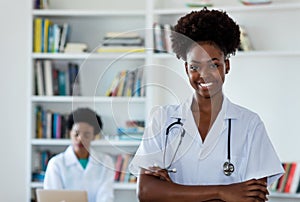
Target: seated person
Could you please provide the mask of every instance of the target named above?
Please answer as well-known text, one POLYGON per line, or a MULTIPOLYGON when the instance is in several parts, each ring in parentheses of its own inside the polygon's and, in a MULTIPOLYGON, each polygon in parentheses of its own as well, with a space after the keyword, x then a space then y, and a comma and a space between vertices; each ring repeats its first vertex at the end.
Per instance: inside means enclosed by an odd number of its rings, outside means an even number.
POLYGON ((90 152, 91 141, 93 141, 100 132, 102 128, 102 122, 100 116, 93 111, 87 108, 79 108, 70 114, 68 118, 67 125, 72 143, 66 150, 50 159, 46 171, 44 183, 44 189, 57 189, 80 190, 86 190, 88 194, 88 198, 89 202, 112 202, 113 200, 114 165, 110 156, 103 154, 95 154, 90 152))

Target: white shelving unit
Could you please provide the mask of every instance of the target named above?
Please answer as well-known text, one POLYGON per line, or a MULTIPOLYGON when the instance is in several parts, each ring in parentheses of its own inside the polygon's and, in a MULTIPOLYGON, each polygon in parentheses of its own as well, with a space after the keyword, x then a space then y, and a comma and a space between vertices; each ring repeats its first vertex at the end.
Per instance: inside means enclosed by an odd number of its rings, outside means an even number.
MULTIPOLYGON (((32 53, 32 79, 32 93, 30 103, 31 121, 30 146, 32 151, 47 148, 61 151, 71 142, 67 140, 45 140, 35 139, 34 107, 39 104, 48 109, 65 113, 69 112, 74 108, 88 105, 97 110, 104 120, 104 133, 109 134, 114 133, 115 128, 127 118, 121 114, 125 114, 132 118, 139 118, 146 119, 148 113, 153 106, 172 103, 178 103, 185 99, 192 92, 187 81, 185 85, 178 86, 178 80, 187 80, 184 69, 183 62, 179 60, 172 54, 153 53, 153 37, 152 26, 154 22, 175 24, 178 18, 184 14, 200 8, 187 8, 185 4, 186 0, 132 0, 124 2, 117 1, 101 2, 94 0, 85 1, 57 0, 50 0, 50 9, 40 10, 32 9, 32 20, 36 17, 47 17, 58 23, 69 22, 71 29, 70 41, 85 42, 89 48, 88 53, 79 54, 47 53, 32 53), (82 64, 80 71, 80 78, 83 89, 83 96, 38 96, 34 95, 33 71, 34 61, 45 59, 61 62, 73 61, 82 64), (108 87, 116 72, 127 67, 139 68, 144 67, 147 83, 146 97, 139 98, 135 97, 105 97, 104 92, 108 87), (138 31, 145 39, 146 53, 117 54, 97 54, 93 50, 99 46, 105 33, 110 31, 138 31)), ((297 128, 290 127, 290 137, 285 139, 286 143, 282 145, 282 136, 286 131, 286 125, 291 126, 298 123, 280 124, 282 119, 273 115, 279 113, 284 114, 282 106, 300 103, 300 97, 299 92, 293 101, 282 97, 278 98, 279 91, 283 89, 282 82, 293 87, 299 73, 300 40, 299 36, 300 29, 297 25, 300 18, 300 3, 296 0, 274 0, 270 5, 247 6, 243 5, 237 0, 213 0, 214 8, 225 10, 241 25, 245 26, 254 47, 254 51, 244 52, 237 52, 236 56, 231 58, 231 70, 225 85, 226 95, 234 101, 259 112, 266 125, 273 143, 283 161, 295 161, 300 160, 293 148, 288 148, 289 141, 300 141, 297 128), (268 100, 253 99, 253 96, 268 98, 268 100), (272 101, 272 107, 268 104, 272 101)), ((100 141, 93 142, 93 147, 116 154, 113 148, 119 148, 123 151, 134 152, 138 146, 138 142, 100 141)), ((135 190, 137 185, 116 183, 114 187, 116 191, 116 201, 136 201, 135 190)), ((298 194, 286 194, 272 193, 269 201, 273 202, 282 201, 291 202, 300 201, 298 194)), ((298 106, 294 110, 289 109, 290 120, 296 120, 300 110, 298 106)), ((29 182, 30 190, 41 187, 42 183, 29 182)), ((296 91, 288 90, 288 96, 296 91)), ((34 160, 31 154, 30 161, 34 160)))
MULTIPOLYGON (((35 119, 35 107, 39 105, 48 110, 67 114, 79 107, 89 107, 97 111, 103 121, 105 137, 116 133, 116 127, 125 126, 125 120, 146 120, 147 107, 147 97, 106 97, 105 93, 117 73, 122 70, 131 70, 144 67, 146 63, 147 53, 97 53, 95 50, 102 44, 104 36, 106 32, 128 32, 135 31, 145 38, 146 33, 144 28, 146 20, 145 2, 141 3, 136 0, 131 0, 131 5, 126 2, 102 2, 91 0, 83 3, 80 1, 63 1, 49 0, 49 9, 32 9, 32 22, 37 17, 50 19, 53 23, 62 24, 66 22, 70 25, 69 42, 82 42, 88 44, 88 51, 84 53, 32 53, 31 81, 30 120, 31 127, 29 136, 30 138, 30 160, 31 162, 27 179, 31 179, 32 172, 35 168, 36 154, 39 151, 46 150, 57 153, 63 151, 72 142, 68 139, 36 139, 35 130, 36 130, 35 119), (35 85, 34 80, 34 65, 36 60, 50 60, 54 63, 63 64, 70 62, 76 63, 80 65, 79 76, 82 96, 41 96, 35 95, 34 89, 35 85)), ((115 156, 121 153, 129 153, 134 154, 139 144, 139 141, 123 141, 113 140, 105 138, 93 142, 91 149, 98 151, 105 152, 115 156)), ((120 183, 116 182, 114 185, 115 195, 115 201, 136 201, 136 184, 128 183, 120 183)), ((34 182, 30 180, 29 185, 30 189, 27 202, 30 198, 34 198, 34 189, 43 187, 43 182, 34 182)))

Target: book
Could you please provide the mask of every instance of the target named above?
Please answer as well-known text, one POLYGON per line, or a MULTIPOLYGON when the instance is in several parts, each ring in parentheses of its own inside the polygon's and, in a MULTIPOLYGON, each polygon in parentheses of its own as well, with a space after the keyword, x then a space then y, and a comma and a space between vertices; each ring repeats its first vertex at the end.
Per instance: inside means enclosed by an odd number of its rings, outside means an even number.
POLYGON ((122 167, 123 158, 121 154, 120 154, 118 155, 117 156, 116 162, 115 165, 115 174, 114 179, 115 181, 119 181, 122 167))
POLYGON ((49 48, 48 49, 49 41, 49 27, 50 27, 52 23, 49 19, 45 18, 44 20, 43 18, 44 24, 43 29, 44 27, 43 34, 43 52, 48 52, 49 48))
POLYGON ((36 95, 42 96, 45 93, 44 90, 43 73, 42 62, 41 60, 36 60, 35 63, 35 71, 36 77, 35 75, 36 81, 35 81, 36 83, 36 95))
POLYGON ((87 44, 83 43, 67 43, 64 51, 66 53, 79 53, 86 52, 87 48, 87 44))
POLYGON ((119 180, 119 182, 124 182, 125 176, 128 171, 128 169, 127 169, 129 164, 129 160, 131 156, 131 154, 124 154, 123 157, 123 161, 122 165, 121 172, 119 180))
POLYGON ((122 46, 142 46, 143 44, 143 39, 140 37, 117 37, 113 38, 105 37, 104 38, 103 46, 115 46, 113 45, 122 46))
POLYGON ((294 194, 297 193, 297 189, 299 185, 300 181, 300 162, 294 162, 296 163, 296 167, 292 181, 291 186, 289 192, 290 193, 294 194))
POLYGON ((240 45, 238 49, 242 51, 250 51, 254 49, 252 45, 251 41, 245 27, 244 26, 240 26, 240 45))
POLYGON ((49 96, 53 96, 53 83, 52 68, 52 64, 51 60, 45 60, 43 61, 44 65, 44 70, 45 86, 45 95, 49 96))
POLYGON ((42 20, 43 22, 42 18, 35 18, 34 21, 34 46, 33 51, 37 53, 38 53, 42 52, 42 48, 41 50, 42 44, 42 20))
POLYGON ((155 53, 159 53, 166 52, 165 44, 164 37, 163 29, 161 24, 155 23, 154 23, 153 27, 154 37, 153 35, 154 39, 154 51, 155 53))
POLYGON ((290 169, 291 165, 292 164, 287 162, 285 163, 284 164, 285 174, 282 176, 279 182, 278 187, 278 192, 284 192, 284 191, 286 184, 286 183, 290 169))
POLYGON ((64 23, 63 25, 61 34, 59 44, 59 52, 64 52, 65 46, 67 42, 68 38, 69 29, 69 25, 68 23, 64 23))
POLYGON ((122 70, 120 73, 119 81, 117 95, 115 96, 123 96, 123 91, 126 81, 127 77, 126 79, 127 75, 127 70, 122 70))
POLYGON ((173 52, 172 47, 171 35, 172 33, 173 28, 172 27, 170 24, 163 24, 163 29, 164 33, 163 34, 164 38, 163 41, 164 39, 165 49, 167 50, 164 50, 168 53, 172 53, 173 52))
POLYGON ((108 32, 105 34, 105 38, 135 38, 140 37, 139 33, 135 32, 108 32))
POLYGON ((187 7, 209 7, 213 6, 212 0, 191 0, 193 1, 188 1, 186 4, 187 7))
POLYGON ((297 164, 295 163, 297 162, 291 162, 290 168, 289 171, 287 178, 285 187, 284 188, 283 192, 288 193, 289 193, 291 188, 292 182, 294 178, 295 173, 297 164))
POLYGON ((143 46, 100 46, 102 47, 98 48, 96 52, 101 53, 114 53, 131 52, 145 52, 145 47, 143 46))
POLYGON ((60 48, 60 41, 62 29, 62 27, 57 24, 53 24, 53 30, 54 40, 53 45, 52 52, 57 53, 59 52, 60 48))
POLYGON ((269 0, 241 0, 239 1, 245 5, 258 5, 265 4, 269 4, 273 1, 269 0))

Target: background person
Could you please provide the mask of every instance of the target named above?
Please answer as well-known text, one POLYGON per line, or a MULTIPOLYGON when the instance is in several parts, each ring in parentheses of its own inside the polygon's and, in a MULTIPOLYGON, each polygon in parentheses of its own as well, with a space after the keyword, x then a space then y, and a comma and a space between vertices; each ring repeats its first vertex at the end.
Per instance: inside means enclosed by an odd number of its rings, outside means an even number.
POLYGON ((93 141, 100 132, 102 128, 102 122, 100 116, 90 109, 88 108, 78 108, 69 115, 68 120, 68 127, 72 143, 64 152, 57 155, 50 159, 46 170, 44 184, 44 189, 57 189, 80 190, 86 190, 88 194, 88 198, 89 202, 112 202, 114 197, 113 193, 114 173, 114 165, 110 156, 98 153, 91 153, 90 149, 91 141, 93 141))

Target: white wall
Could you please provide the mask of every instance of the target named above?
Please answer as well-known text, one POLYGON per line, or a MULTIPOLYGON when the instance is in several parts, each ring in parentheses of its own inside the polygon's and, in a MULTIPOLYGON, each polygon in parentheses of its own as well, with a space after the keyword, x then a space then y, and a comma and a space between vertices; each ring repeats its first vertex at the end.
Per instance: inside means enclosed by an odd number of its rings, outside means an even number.
POLYGON ((1 27, 0 42, 1 46, 0 51, 1 58, 0 63, 0 90, 1 94, 0 103, 0 138, 1 136, 0 145, 1 162, 0 169, 0 201, 19 202, 25 201, 27 185, 26 177, 27 167, 27 139, 26 135, 27 111, 28 96, 27 89, 28 84, 27 77, 27 73, 29 57, 29 29, 30 1, 20 0, 14 1, 1 1, 0 6, 0 21, 1 27))

